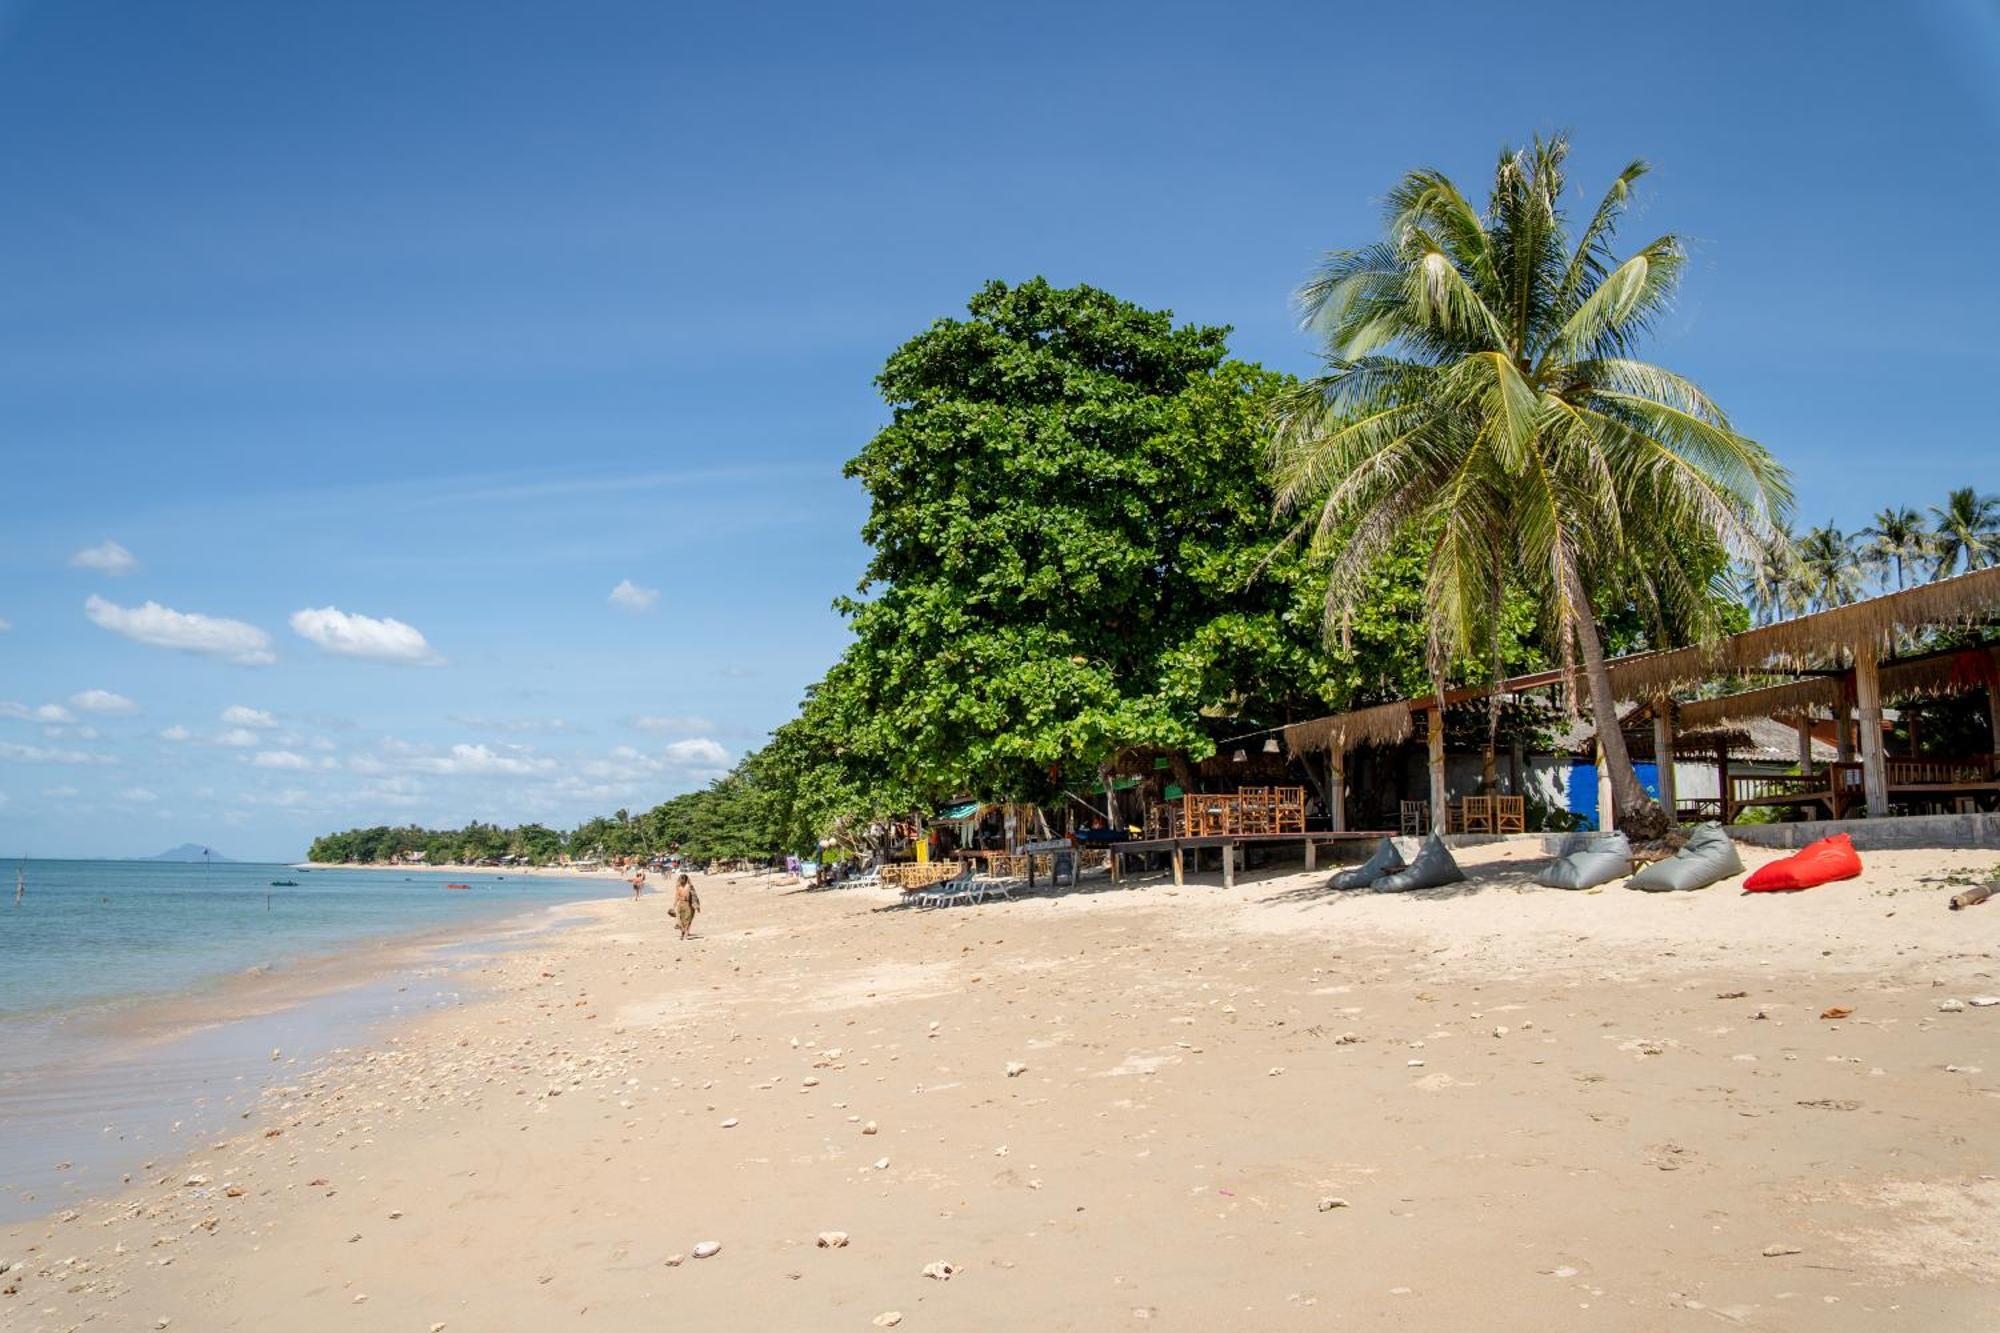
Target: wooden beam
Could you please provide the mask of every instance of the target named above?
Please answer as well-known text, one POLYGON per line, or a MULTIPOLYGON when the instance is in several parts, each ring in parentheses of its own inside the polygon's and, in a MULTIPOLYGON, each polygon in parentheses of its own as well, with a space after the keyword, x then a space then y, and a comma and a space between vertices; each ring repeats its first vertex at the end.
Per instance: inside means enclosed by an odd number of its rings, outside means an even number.
POLYGON ((1863 771, 1863 791, 1870 818, 1885 818, 1889 812, 1882 724, 1883 718, 1880 692, 1878 650, 1874 642, 1860 642, 1853 646, 1857 724, 1863 771))
POLYGON ((1616 827, 1616 804, 1604 748, 1600 741, 1595 746, 1595 771, 1598 801, 1598 829, 1602 832, 1613 832, 1616 827))
POLYGON ((1177 842, 1173 847, 1170 854, 1173 881, 1176 886, 1183 886, 1185 870, 1184 865, 1184 851, 1177 842))
POLYGON ((1812 721, 1809 713, 1802 712, 1796 720, 1798 743, 1798 762, 1802 776, 1811 776, 1813 772, 1812 741, 1812 721))
POLYGON ((1662 696, 1655 699, 1653 706, 1653 737, 1661 807, 1670 819, 1674 818, 1677 807, 1677 780, 1673 702, 1670 697, 1662 696))
MULTIPOLYGON (((1328 750, 1328 801, 1331 831, 1342 832, 1346 830, 1345 802, 1346 798, 1346 753, 1336 747, 1328 750)), ((1996 713, 1996 728, 2000 728, 2000 713, 1996 713)), ((1996 742, 1995 750, 2000 751, 2000 742, 1996 742)))
POLYGON ((1222 879, 1224 889, 1233 889, 1235 885, 1236 844, 1232 843, 1224 843, 1220 849, 1222 856, 1222 879))
POLYGON ((1448 794, 1446 776, 1444 741, 1444 717, 1442 708, 1428 711, 1427 745, 1432 831, 1442 835, 1448 831, 1448 794))
POLYGON ((1732 823, 1734 814, 1730 781, 1728 748, 1726 741, 1718 741, 1716 748, 1716 759, 1721 817, 1721 822, 1725 825, 1732 823))
POLYGON ((1306 872, 1312 872, 1316 870, 1317 845, 1310 837, 1304 840, 1304 862, 1306 872))
POLYGON ((2000 680, 1987 686, 1987 698, 1991 736, 1991 751, 2000 755, 2000 680))

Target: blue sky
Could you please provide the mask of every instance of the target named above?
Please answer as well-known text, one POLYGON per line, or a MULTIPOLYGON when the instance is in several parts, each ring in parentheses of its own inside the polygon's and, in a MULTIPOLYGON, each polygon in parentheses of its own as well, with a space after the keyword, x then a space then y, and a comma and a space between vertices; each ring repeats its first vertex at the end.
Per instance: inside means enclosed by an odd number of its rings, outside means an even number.
POLYGON ((296 857, 314 831, 370 821, 574 820, 706 782, 783 719, 842 643, 830 602, 858 577, 862 497, 838 472, 885 415, 870 382, 889 350, 993 277, 1089 282, 1192 320, 1233 325, 1237 353, 1291 371, 1313 365, 1287 297, 1322 250, 1372 238, 1381 194, 1410 166, 1436 165, 1479 187, 1500 144, 1562 127, 1575 136, 1572 179, 1591 194, 1629 156, 1655 162, 1630 238, 1682 231, 1695 258, 1655 359, 1693 375, 1797 471, 1801 519, 1857 526, 1882 503, 1930 504, 1953 484, 1997 488, 1988 390, 2000 371, 1989 315, 2000 294, 1980 220, 2000 210, 2000 13, 1992 3, 1607 6, 1050 5, 677 7, 660 4, 0 3, 0 426, 6 486, 0 565, 0 854, 130 855, 193 839, 238 856, 296 857))

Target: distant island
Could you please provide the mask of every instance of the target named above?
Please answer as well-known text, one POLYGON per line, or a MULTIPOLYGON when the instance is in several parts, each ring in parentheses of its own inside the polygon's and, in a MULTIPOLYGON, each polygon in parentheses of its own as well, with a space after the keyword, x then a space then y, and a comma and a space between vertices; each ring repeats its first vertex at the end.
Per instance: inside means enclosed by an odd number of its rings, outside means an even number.
POLYGON ((198 844, 185 843, 152 856, 140 859, 149 861, 166 862, 199 862, 205 860, 212 863, 233 863, 233 859, 212 851, 198 844))

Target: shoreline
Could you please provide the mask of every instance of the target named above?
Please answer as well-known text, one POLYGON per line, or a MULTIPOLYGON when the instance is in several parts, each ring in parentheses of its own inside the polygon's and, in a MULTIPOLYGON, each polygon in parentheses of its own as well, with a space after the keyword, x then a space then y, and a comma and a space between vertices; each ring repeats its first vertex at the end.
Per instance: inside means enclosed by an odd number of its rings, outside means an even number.
POLYGON ((1985 849, 1873 855, 1864 879, 1796 896, 1526 890, 1527 859, 1481 848, 1465 854, 1469 885, 1409 896, 1329 893, 1322 875, 1256 871, 1230 896, 1203 877, 1178 890, 1160 878, 964 908, 908 911, 893 891, 804 891, 748 876, 699 881, 707 910, 683 948, 661 896, 564 904, 577 924, 465 968, 466 1003, 411 1015, 263 1096, 238 1134, 155 1166, 140 1185, 0 1233, 27 1270, 18 1297, 54 1330, 94 1317, 119 1327, 478 1328, 657 1328, 663 1304, 690 1327, 862 1328, 892 1310, 905 1328, 1103 1328, 1143 1317, 1186 1327, 1312 1327, 1369 1317, 1394 1328, 1590 1329, 1707 1327, 1717 1316, 1762 1329, 1972 1328, 2000 1313, 2000 1267, 1983 1240, 2000 1217, 1993 1151, 1961 1130, 2000 1098, 2000 1008, 1940 1012, 1940 999, 1993 994, 2000 957, 1985 919, 1947 912, 1924 876, 1993 860, 1985 849), (715 1260, 675 1262, 707 1238, 724 1246, 715 1260), (567 1219, 561 1248, 535 1244, 555 1218, 567 1219), (823 1228, 851 1233, 847 1247, 816 1249, 823 1228), (958 1268, 949 1283, 921 1275, 932 1260, 958 1268))
POLYGON ((174 1136, 221 1127, 220 1103, 235 1104, 339 1051, 384 1040, 410 1007, 459 1002, 447 985, 471 963, 581 920, 588 898, 501 904, 479 918, 366 935, 245 969, 211 973, 185 986, 7 1015, 8 1067, 0 1072, 0 1120, 10 1124, 6 1178, 0 1181, 0 1221, 15 1222, 47 1212, 49 1192, 66 1188, 65 1205, 100 1196, 148 1154, 133 1144, 158 1142, 169 1155, 186 1149, 174 1136), (73 1188, 87 1179, 99 1182, 80 1197, 73 1188))

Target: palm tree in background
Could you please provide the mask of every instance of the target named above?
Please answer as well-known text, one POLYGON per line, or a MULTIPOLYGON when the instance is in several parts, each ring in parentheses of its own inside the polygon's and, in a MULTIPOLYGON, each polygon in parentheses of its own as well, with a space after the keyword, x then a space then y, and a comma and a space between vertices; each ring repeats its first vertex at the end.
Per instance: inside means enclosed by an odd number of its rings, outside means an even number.
POLYGON ((1809 602, 1795 536, 1788 521, 1774 521, 1771 535, 1738 564, 1737 593, 1752 615, 1754 624, 1766 625, 1804 613, 1809 602))
POLYGON ((2000 496, 1979 496, 1972 486, 1950 490, 1945 506, 1932 506, 1932 544, 1935 561, 1932 578, 1943 578, 1961 570, 1967 572, 2000 562, 2000 496))
POLYGON ((1609 248, 1645 163, 1632 162, 1573 238, 1564 211, 1564 137, 1501 154, 1483 213, 1440 171, 1413 171, 1389 194, 1384 240, 1330 255, 1299 295, 1306 322, 1326 339, 1326 370, 1281 407, 1274 445, 1280 510, 1316 508, 1315 540, 1331 553, 1328 627, 1342 621, 1365 573, 1404 533, 1419 532, 1430 546, 1426 596, 1434 675, 1474 646, 1494 610, 1496 588, 1523 582, 1544 597, 1565 664, 1581 655, 1620 822, 1643 837, 1665 828, 1666 819, 1638 785, 1619 725, 1592 597, 1641 570, 1651 599, 1698 632, 1713 627, 1707 579, 1692 558, 1722 548, 1746 555, 1771 537, 1770 522, 1790 500, 1786 474, 1763 447, 1737 433, 1719 408, 1691 381, 1632 356, 1673 296, 1685 259, 1679 239, 1663 235, 1619 262, 1609 248))
POLYGON ((1906 572, 1908 567, 1921 564, 1930 557, 1932 542, 1930 530, 1917 510, 1908 506, 1889 506, 1878 512, 1871 527, 1862 528, 1855 536, 1869 539, 1860 554, 1864 563, 1879 573, 1893 568, 1897 591, 1907 587, 1906 572))
POLYGON ((1852 603, 1861 597, 1864 580, 1862 562, 1854 542, 1831 522, 1808 531, 1796 544, 1800 588, 1810 610, 1823 610, 1852 603))

